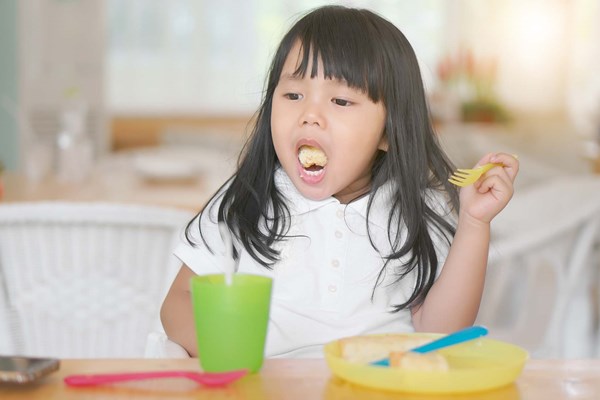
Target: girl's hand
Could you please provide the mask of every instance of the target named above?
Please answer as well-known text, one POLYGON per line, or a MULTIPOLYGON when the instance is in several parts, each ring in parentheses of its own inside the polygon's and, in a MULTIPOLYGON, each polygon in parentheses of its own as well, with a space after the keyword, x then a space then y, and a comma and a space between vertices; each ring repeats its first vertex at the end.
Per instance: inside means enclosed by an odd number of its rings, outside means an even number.
POLYGON ((488 223, 507 205, 513 194, 514 190, 513 184, 519 169, 519 163, 515 156, 504 153, 490 153, 481 158, 476 166, 482 165, 489 162, 494 163, 501 163, 504 165, 492 168, 477 181, 472 185, 460 189, 460 211, 461 217, 467 217, 473 220, 488 223))

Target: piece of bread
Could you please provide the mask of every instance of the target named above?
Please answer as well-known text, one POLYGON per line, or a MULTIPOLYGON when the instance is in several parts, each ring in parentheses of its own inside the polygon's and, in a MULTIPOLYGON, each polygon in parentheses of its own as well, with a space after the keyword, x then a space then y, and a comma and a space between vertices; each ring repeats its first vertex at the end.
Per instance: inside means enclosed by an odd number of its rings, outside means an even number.
POLYGON ((404 334, 388 334, 384 335, 359 336, 344 338, 339 340, 341 355, 346 361, 361 363, 368 363, 389 357, 391 352, 405 352, 415 347, 423 345, 432 341, 430 338, 404 334))
POLYGON ((298 158, 303 167, 307 168, 313 165, 324 166, 326 165, 328 160, 326 155, 322 150, 312 146, 305 145, 300 147, 299 151, 298 158))
POLYGON ((390 352, 390 367, 396 368, 400 368, 408 370, 423 371, 448 371, 449 367, 446 358, 441 354, 437 352, 424 353, 424 354, 412 352, 408 351, 409 352, 390 352))

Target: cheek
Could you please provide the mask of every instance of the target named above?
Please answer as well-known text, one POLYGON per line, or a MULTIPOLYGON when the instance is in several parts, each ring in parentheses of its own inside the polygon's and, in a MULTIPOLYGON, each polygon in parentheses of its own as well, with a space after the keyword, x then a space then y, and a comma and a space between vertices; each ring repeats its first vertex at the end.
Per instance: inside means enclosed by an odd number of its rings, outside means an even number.
POLYGON ((271 129, 271 134, 273 142, 276 148, 276 150, 282 134, 281 131, 282 131, 281 126, 281 121, 279 117, 278 108, 274 103, 272 109, 270 125, 271 129))
POLYGON ((281 122, 283 122, 274 116, 271 120, 271 136, 275 152, 279 161, 283 164, 285 164, 285 159, 290 158, 289 151, 285 150, 289 147, 288 144, 287 136, 281 122))
POLYGON ((271 112, 271 130, 273 138, 278 137, 285 136, 286 124, 290 124, 288 123, 289 117, 285 117, 289 115, 289 114, 282 105, 280 105, 277 101, 273 101, 271 112))
POLYGON ((274 101, 272 106, 270 127, 271 125, 271 134, 273 142, 279 155, 279 150, 289 149, 293 146, 294 134, 296 124, 295 123, 295 119, 293 115, 293 110, 274 101))
POLYGON ((371 129, 373 129, 373 136, 375 143, 376 149, 386 151, 388 150, 388 143, 387 136, 385 133, 385 124, 386 116, 385 111, 381 111, 374 114, 372 121, 371 129))

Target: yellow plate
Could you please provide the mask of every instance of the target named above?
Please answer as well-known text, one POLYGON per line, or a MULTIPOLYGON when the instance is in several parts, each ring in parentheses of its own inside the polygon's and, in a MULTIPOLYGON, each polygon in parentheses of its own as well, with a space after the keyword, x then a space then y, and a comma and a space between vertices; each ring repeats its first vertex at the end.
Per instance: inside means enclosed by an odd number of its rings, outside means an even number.
MULTIPOLYGON (((402 370, 397 368, 382 367, 350 362, 343 360, 338 340, 325 345, 324 351, 326 360, 334 375, 353 383, 364 386, 379 389, 404 392, 438 394, 463 393, 487 390, 505 386, 512 382, 519 376, 528 357, 528 353, 520 347, 501 341, 485 338, 475 340, 439 350, 447 359, 450 368, 449 371, 439 371, 431 372, 402 370)), ((414 333, 413 336, 437 338, 443 335, 433 334, 414 333)))

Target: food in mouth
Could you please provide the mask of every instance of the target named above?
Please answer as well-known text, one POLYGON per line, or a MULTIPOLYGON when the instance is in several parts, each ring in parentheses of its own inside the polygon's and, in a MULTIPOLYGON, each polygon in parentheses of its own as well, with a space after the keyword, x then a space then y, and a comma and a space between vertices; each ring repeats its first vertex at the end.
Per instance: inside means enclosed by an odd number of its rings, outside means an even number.
POLYGON ((308 171, 321 171, 328 161, 327 157, 324 152, 320 149, 312 146, 304 145, 299 148, 298 158, 303 168, 308 171))

